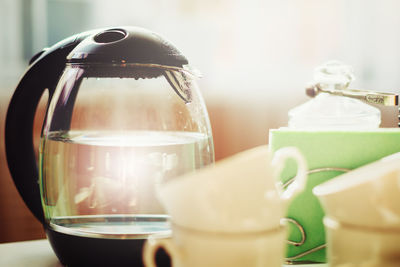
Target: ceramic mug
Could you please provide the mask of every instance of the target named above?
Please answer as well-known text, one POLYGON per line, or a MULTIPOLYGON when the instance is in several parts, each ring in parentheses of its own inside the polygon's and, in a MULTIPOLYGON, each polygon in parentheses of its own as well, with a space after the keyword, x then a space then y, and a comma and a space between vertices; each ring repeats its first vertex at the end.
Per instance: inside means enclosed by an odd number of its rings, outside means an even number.
POLYGON ((174 267, 216 267, 227 266, 231 267, 282 266, 284 256, 286 231, 283 226, 261 232, 244 233, 231 233, 209 232, 186 228, 178 225, 172 225, 173 237, 166 239, 151 238, 145 243, 143 254, 143 260, 146 267, 156 267, 155 254, 159 248, 165 249, 170 256, 174 267))
POLYGON ((171 239, 162 239, 152 238, 147 241, 144 250, 144 261, 147 267, 155 266, 154 255, 158 248, 162 247, 171 255, 173 267, 220 266, 260 266, 281 267, 284 257, 284 251, 286 240, 286 229, 281 224, 281 220, 284 216, 290 200, 304 189, 307 177, 306 173, 307 167, 304 159, 297 149, 289 147, 280 149, 272 156, 267 146, 261 146, 240 153, 194 173, 185 175, 160 185, 157 191, 159 198, 170 216, 173 223, 171 239), (294 160, 297 165, 297 173, 292 184, 282 191, 278 177, 288 159, 294 160))
POLYGON ((329 266, 334 267, 396 267, 400 266, 400 228, 386 228, 368 227, 343 223, 326 216, 323 221, 325 226, 326 236, 328 242, 327 246, 329 266))
POLYGON ((361 167, 316 186, 312 192, 318 197, 324 209, 326 216, 343 223, 368 227, 379 227, 400 228, 400 188, 399 184, 400 174, 400 153, 396 153, 361 167))
POLYGON ((177 178, 160 185, 157 191, 160 201, 172 219, 174 223, 188 228, 211 232, 255 232, 278 227, 281 219, 285 214, 290 200, 304 189, 307 177, 306 173, 307 167, 304 159, 298 149, 290 147, 283 148, 276 152, 273 157, 267 146, 261 146, 242 152, 218 162, 214 165, 177 178), (278 177, 288 159, 294 160, 298 167, 294 182, 283 191, 278 177))
POLYGON ((327 237, 328 259, 331 267, 356 267, 360 266, 377 267, 389 267, 400 266, 400 156, 400 152, 392 155, 337 177, 314 188, 313 192, 320 200, 326 214, 323 220, 327 237))

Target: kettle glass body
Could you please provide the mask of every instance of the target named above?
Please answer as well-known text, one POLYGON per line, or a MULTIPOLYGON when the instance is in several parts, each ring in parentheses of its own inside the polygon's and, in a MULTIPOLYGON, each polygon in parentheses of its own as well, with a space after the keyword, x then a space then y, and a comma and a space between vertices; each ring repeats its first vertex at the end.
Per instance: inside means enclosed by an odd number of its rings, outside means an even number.
POLYGON ((166 214, 156 196, 155 190, 160 183, 214 162, 214 155, 210 125, 205 105, 192 74, 184 70, 148 66, 124 65, 115 65, 101 66, 101 70, 86 64, 67 64, 50 104, 43 130, 40 148, 40 164, 39 168, 42 203, 46 222, 53 231, 85 237, 112 238, 142 238, 150 234, 169 231, 166 214), (134 73, 130 78, 102 77, 101 72, 109 73, 121 71, 121 70, 134 73), (171 79, 178 83, 177 87, 172 86, 171 79))

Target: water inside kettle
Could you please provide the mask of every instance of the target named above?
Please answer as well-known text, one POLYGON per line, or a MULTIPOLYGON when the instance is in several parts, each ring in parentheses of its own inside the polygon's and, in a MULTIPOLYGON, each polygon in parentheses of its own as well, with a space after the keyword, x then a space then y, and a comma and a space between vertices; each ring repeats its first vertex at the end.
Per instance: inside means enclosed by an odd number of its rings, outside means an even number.
POLYGON ((72 131, 68 132, 53 132, 43 139, 41 144, 40 159, 41 169, 40 178, 44 211, 50 227, 59 232, 81 236, 108 238, 141 238, 145 235, 153 233, 169 231, 169 226, 167 222, 167 215, 156 197, 155 188, 162 182, 198 168, 208 164, 214 159, 207 157, 208 153, 203 153, 202 149, 208 149, 209 137, 201 133, 189 132, 137 131, 130 131, 121 133, 89 131, 85 132, 72 131))

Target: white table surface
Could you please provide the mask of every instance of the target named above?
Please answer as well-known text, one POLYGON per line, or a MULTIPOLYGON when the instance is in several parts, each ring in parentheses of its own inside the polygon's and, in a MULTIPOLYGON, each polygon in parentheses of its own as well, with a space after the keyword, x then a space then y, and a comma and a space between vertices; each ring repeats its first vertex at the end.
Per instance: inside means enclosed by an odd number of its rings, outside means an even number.
MULTIPOLYGON (((57 258, 53 252, 49 243, 47 240, 33 240, 35 241, 30 241, 7 243, 0 244, 0 267, 62 267, 57 258)), ((283 265, 287 267, 291 266, 296 267, 329 267, 325 264, 311 264, 309 265, 283 265)))

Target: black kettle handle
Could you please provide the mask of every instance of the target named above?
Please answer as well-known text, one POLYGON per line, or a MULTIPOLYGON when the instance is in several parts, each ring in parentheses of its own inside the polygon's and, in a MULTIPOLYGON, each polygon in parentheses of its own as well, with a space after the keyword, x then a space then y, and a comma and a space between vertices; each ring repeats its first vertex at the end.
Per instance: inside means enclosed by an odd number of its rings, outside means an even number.
POLYGON ((41 202, 39 183, 39 177, 38 168, 35 157, 33 141, 33 123, 36 110, 41 97, 46 89, 48 89, 50 102, 58 81, 65 67, 67 55, 71 52, 73 48, 89 35, 96 31, 90 31, 78 35, 72 36, 37 54, 32 58, 30 66, 20 81, 11 99, 6 116, 5 131, 5 147, 8 166, 16 187, 19 193, 22 197, 25 203, 34 215, 43 224, 45 220, 41 202))

